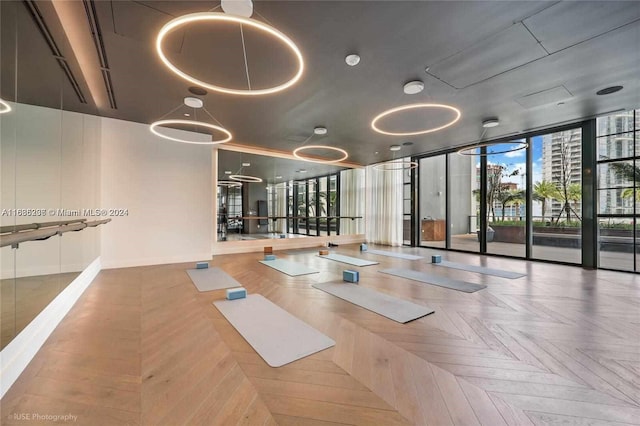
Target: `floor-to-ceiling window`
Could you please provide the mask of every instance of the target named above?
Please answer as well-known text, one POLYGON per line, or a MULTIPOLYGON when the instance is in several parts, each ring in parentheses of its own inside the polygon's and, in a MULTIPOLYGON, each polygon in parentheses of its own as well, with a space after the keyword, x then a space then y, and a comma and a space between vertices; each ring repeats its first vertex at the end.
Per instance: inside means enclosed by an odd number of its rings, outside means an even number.
POLYGON ((335 235, 339 234, 340 218, 335 217, 339 215, 339 200, 338 179, 338 175, 329 175, 329 188, 327 198, 327 214, 328 212, 327 226, 329 235, 335 235))
POLYGON ((581 263, 582 244, 581 234, 582 220, 582 134, 580 127, 531 137, 532 150, 533 184, 532 192, 533 200, 533 241, 531 257, 537 259, 559 261, 570 263, 581 263))
POLYGON ((479 231, 480 197, 480 164, 479 157, 471 156, 463 156, 456 153, 449 153, 448 181, 448 187, 453 189, 449 195, 450 208, 448 229, 450 233, 450 248, 460 250, 476 252, 480 250, 478 231, 479 231))
POLYGON ((639 183, 640 179, 640 110, 632 110, 598 118, 596 123, 597 149, 597 188, 599 236, 598 241, 598 258, 600 267, 638 272, 640 268, 638 257, 640 250, 638 238, 640 226, 638 219, 640 195, 639 183))
POLYGON ((319 204, 318 185, 317 178, 307 180, 307 196, 308 194, 307 203, 307 224, 308 235, 317 236, 318 235, 319 208, 319 204))
POLYGON ((487 176, 486 185, 487 227, 487 253, 524 257, 526 253, 526 219, 525 215, 527 199, 526 179, 527 171, 526 161, 527 151, 521 148, 525 146, 526 139, 507 141, 485 148, 484 154, 487 158, 486 170, 487 176))
POLYGON ((288 186, 289 200, 288 216, 287 220, 290 224, 288 232, 313 236, 340 235, 340 229, 340 180, 338 174, 329 175, 290 182, 288 186))
POLYGON ((412 231, 411 221, 412 223, 412 196, 413 198, 411 181, 412 177, 412 169, 407 168, 403 170, 403 244, 407 245, 411 245, 412 241, 411 235, 412 231))
POLYGON ((444 248, 446 243, 446 159, 446 155, 439 155, 420 159, 419 164, 419 199, 420 239, 419 244, 423 246, 444 248))
POLYGON ((579 264, 582 260, 582 126, 565 126, 553 131, 524 135, 519 138, 505 139, 472 147, 462 153, 453 152, 421 158, 419 173, 419 217, 414 217, 414 223, 421 232, 420 245, 425 246, 579 264), (481 230, 485 226, 486 249, 481 244, 481 230))
POLYGON ((242 186, 235 186, 219 185, 217 191, 218 229, 218 233, 223 235, 228 231, 241 232, 242 228, 242 219, 235 219, 242 216, 243 205, 242 204, 242 186), (222 221, 223 210, 223 206, 226 211, 226 222, 222 221))

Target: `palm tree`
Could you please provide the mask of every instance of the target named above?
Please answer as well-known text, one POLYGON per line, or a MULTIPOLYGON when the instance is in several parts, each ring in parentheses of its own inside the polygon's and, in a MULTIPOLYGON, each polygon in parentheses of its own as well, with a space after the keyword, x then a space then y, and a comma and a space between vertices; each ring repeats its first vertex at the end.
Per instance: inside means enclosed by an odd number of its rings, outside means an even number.
POLYGON ((567 222, 570 222, 570 213, 573 213, 577 219, 581 221, 581 216, 577 213, 576 206, 577 202, 580 201, 582 193, 582 188, 580 184, 576 183, 573 183, 566 186, 563 191, 559 190, 557 196, 557 200, 563 202, 563 207, 560 212, 556 219, 556 223, 558 223, 564 210, 567 215, 567 222))
POLYGON ((496 194, 496 200, 500 202, 501 206, 501 220, 504 221, 505 219, 505 211, 507 205, 516 202, 522 202, 524 199, 524 191, 512 190, 510 191, 501 191, 496 194))
MULTIPOLYGON (((609 164, 609 166, 614 173, 617 179, 622 182, 627 181, 631 182, 635 188, 640 187, 640 167, 626 162, 619 162, 609 164)), ((636 200, 640 201, 640 191, 634 191, 634 188, 626 188, 621 193, 621 197, 633 199, 635 193, 636 200)))
POLYGON ((621 197, 627 199, 633 199, 635 192, 635 197, 636 201, 640 201, 640 189, 638 190, 633 189, 635 188, 624 188, 621 193, 621 197))
POLYGON ((558 195, 558 190, 555 184, 549 181, 543 180, 544 181, 538 182, 534 185, 533 198, 541 202, 542 214, 542 222, 546 221, 545 220, 546 208, 546 203, 548 199, 557 199, 558 195))

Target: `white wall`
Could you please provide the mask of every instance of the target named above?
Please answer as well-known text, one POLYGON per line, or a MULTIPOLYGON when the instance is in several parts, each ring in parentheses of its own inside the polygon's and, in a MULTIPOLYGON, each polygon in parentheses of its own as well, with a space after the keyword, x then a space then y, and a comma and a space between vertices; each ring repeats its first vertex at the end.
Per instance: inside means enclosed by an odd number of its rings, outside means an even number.
MULTIPOLYGON (((103 267, 111 268, 210 259, 213 224, 212 147, 184 144, 162 139, 152 134, 147 125, 119 120, 102 118, 101 178, 102 208, 128 208, 128 216, 114 218, 102 235, 101 258, 103 267)), ((189 132, 179 132, 188 138, 189 132)))

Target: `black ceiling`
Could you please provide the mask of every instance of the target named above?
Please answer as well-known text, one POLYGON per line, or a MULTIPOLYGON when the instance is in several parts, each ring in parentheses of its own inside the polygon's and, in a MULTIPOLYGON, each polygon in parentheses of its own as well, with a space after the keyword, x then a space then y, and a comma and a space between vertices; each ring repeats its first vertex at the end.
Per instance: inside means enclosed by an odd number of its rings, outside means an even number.
POLYGON ((266 183, 272 184, 294 180, 301 180, 326 175, 337 172, 345 168, 329 164, 324 164, 274 157, 230 151, 222 149, 218 151, 218 180, 229 180, 229 175, 225 172, 259 177, 266 183), (249 167, 243 167, 242 163, 250 163, 249 167))
MULTIPOLYGON (((237 143, 290 151, 299 146, 312 132, 313 126, 326 126, 330 132, 321 142, 348 149, 352 161, 368 164, 392 157, 388 145, 411 141, 414 145, 402 148, 401 155, 429 152, 476 141, 481 133, 480 121, 488 117, 500 117, 501 126, 489 130, 487 137, 496 137, 640 105, 640 2, 604 2, 477 1, 473 2, 333 1, 272 1, 254 3, 255 19, 268 22, 292 38, 304 54, 306 69, 300 82, 284 92, 258 97, 243 97, 212 93, 203 97, 207 109, 232 132, 237 143), (462 109, 462 119, 449 129, 426 135, 402 137, 379 135, 370 129, 371 118, 388 108, 415 102, 447 103, 462 109), (423 79, 427 90, 417 95, 404 95, 402 85, 411 79, 423 79), (611 85, 624 85, 622 92, 598 97, 596 91, 611 85), (357 67, 346 66, 344 56, 355 51, 363 58, 357 67)), ((93 1, 103 38, 117 109, 95 107, 49 1, 34 1, 90 102, 81 104, 23 2, 1 2, 2 72, 0 76, 2 98, 147 123, 153 122, 180 104, 190 85, 165 69, 154 51, 154 38, 163 24, 181 14, 217 8, 217 1, 93 1)), ((241 87, 246 79, 239 35, 227 26, 212 29, 200 26, 174 33, 166 42, 170 58, 202 77, 241 87)), ((256 85, 266 85, 292 73, 293 63, 283 48, 258 37, 255 32, 245 32, 250 74, 256 85)), ((447 118, 415 114, 387 122, 393 128, 414 129, 447 118)))

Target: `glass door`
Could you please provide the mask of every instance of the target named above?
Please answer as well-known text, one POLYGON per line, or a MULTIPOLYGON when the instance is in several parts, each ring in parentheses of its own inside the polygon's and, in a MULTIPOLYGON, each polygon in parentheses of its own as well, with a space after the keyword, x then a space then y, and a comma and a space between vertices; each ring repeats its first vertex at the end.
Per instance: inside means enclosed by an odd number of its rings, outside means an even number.
MULTIPOLYGON (((420 238, 419 245, 429 247, 446 248, 446 186, 446 155, 440 155, 420 159, 419 164, 419 187, 420 199, 419 214, 420 220, 419 224, 420 238)), ((405 190, 410 188, 410 186, 405 185, 405 190)), ((410 195, 408 200, 410 212, 410 200, 410 195)))

